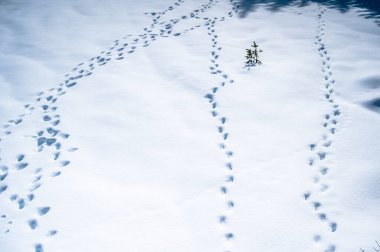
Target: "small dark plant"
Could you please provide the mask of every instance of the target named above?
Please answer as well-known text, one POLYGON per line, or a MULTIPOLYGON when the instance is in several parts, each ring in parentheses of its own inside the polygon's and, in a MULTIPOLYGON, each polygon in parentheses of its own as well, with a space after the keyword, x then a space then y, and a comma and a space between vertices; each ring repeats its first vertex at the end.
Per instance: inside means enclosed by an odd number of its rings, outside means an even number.
POLYGON ((259 59, 259 53, 263 52, 263 50, 259 49, 258 46, 255 41, 254 41, 252 45, 250 46, 254 49, 248 48, 250 49, 246 49, 246 56, 245 68, 247 68, 249 69, 254 66, 262 64, 262 63, 259 59))

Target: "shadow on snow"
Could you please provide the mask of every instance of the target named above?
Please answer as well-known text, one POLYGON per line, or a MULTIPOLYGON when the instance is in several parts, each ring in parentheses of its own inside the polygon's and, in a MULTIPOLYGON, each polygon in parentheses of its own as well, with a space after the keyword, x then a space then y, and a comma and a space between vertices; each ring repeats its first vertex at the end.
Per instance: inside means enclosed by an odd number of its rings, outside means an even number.
POLYGON ((239 0, 240 18, 246 17, 250 12, 254 12, 259 5, 265 5, 267 9, 274 12, 279 11, 284 7, 290 6, 297 7, 303 7, 313 3, 318 3, 330 8, 338 10, 343 13, 347 12, 353 8, 358 8, 362 9, 359 13, 360 16, 367 18, 374 19, 377 24, 380 25, 380 0, 239 0))

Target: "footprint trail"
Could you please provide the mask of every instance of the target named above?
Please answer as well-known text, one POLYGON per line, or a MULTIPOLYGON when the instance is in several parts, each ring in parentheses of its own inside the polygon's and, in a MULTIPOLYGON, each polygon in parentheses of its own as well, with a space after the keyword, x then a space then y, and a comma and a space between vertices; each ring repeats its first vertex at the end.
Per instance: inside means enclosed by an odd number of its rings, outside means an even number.
MULTIPOLYGON (((62 124, 63 117, 59 114, 58 100, 80 84, 80 80, 94 74, 96 69, 107 64, 112 61, 118 61, 127 59, 129 55, 134 53, 138 50, 149 46, 158 39, 170 37, 178 37, 197 29, 206 28, 212 44, 210 73, 215 75, 221 79, 220 84, 212 89, 211 93, 206 95, 212 107, 211 116, 218 121, 217 130, 221 137, 219 148, 224 152, 226 160, 226 180, 220 187, 220 193, 225 197, 226 208, 219 217, 219 222, 225 229, 224 237, 226 241, 231 242, 236 235, 228 229, 228 221, 235 203, 228 194, 234 181, 232 158, 234 154, 228 147, 229 135, 226 129, 228 120, 218 110, 216 96, 225 86, 234 83, 222 69, 218 60, 222 49, 218 44, 215 29, 215 24, 220 21, 224 21, 227 17, 207 17, 207 12, 220 1, 214 0, 209 0, 198 8, 190 12, 168 20, 163 20, 168 13, 173 13, 178 7, 185 3, 185 0, 178 0, 163 11, 159 12, 149 12, 144 14, 152 17, 151 25, 143 29, 143 33, 138 35, 127 35, 113 42, 112 46, 86 62, 80 63, 65 75, 65 79, 55 87, 45 91, 37 93, 32 102, 24 105, 24 112, 0 126, 0 203, 4 206, 0 211, 0 236, 5 236, 14 231, 14 219, 22 219, 21 217, 30 216, 24 224, 29 230, 29 234, 36 239, 32 249, 36 252, 44 252, 44 243, 50 241, 52 237, 60 233, 54 228, 39 231, 46 215, 53 214, 54 208, 48 204, 39 202, 38 192, 41 187, 59 177, 71 165, 70 155, 79 149, 70 145, 70 134, 66 132, 62 124), (183 30, 176 30, 176 25, 189 21, 196 21, 195 25, 183 30), (7 145, 16 141, 29 144, 20 144, 19 150, 8 150, 7 145), (23 126, 25 122, 38 122, 38 126, 31 131, 23 126), (45 237, 38 236, 35 232, 43 232, 45 237), (43 166, 39 160, 48 161, 43 166)), ((228 13, 228 17, 232 17, 238 10, 237 2, 230 0, 233 9, 228 13)))
POLYGON ((317 19, 318 25, 315 43, 322 62, 322 69, 324 98, 328 104, 329 109, 324 116, 321 125, 322 129, 322 133, 319 141, 310 144, 309 149, 311 153, 308 163, 309 167, 313 170, 314 174, 313 179, 313 189, 307 190, 303 195, 304 200, 310 204, 317 217, 326 227, 326 234, 322 236, 321 234, 315 234, 313 240, 317 243, 326 242, 323 252, 333 252, 337 250, 336 245, 328 241, 330 234, 338 231, 339 224, 328 214, 328 209, 325 208, 322 200, 329 191, 331 186, 327 181, 327 179, 331 171, 333 152, 333 145, 335 136, 339 129, 339 119, 341 115, 341 110, 336 98, 335 83, 331 62, 331 58, 328 53, 327 47, 324 38, 326 31, 326 22, 323 17, 327 10, 323 7, 319 6, 317 19))
MULTIPOLYGON (((212 88, 210 92, 205 95, 206 98, 210 105, 210 112, 211 116, 217 123, 216 127, 217 132, 220 136, 220 140, 218 146, 225 158, 225 164, 224 168, 225 172, 225 180, 220 186, 220 194, 225 202, 225 206, 218 218, 221 227, 224 233, 225 244, 224 245, 224 252, 230 252, 232 247, 232 242, 236 237, 236 235, 229 226, 229 222, 235 206, 235 202, 231 196, 230 192, 235 182, 234 172, 233 157, 235 154, 232 149, 229 148, 230 135, 227 129, 228 121, 229 119, 220 111, 217 97, 226 85, 232 85, 234 81, 222 68, 220 61, 220 55, 222 51, 222 48, 218 42, 218 37, 215 26, 216 26, 217 22, 223 21, 225 17, 208 19, 206 24, 208 37, 209 36, 212 47, 210 54, 211 58, 210 59, 211 64, 209 68, 211 75, 215 75, 219 79, 219 83, 212 88)), ((232 5, 232 11, 227 14, 231 17, 238 12, 238 2, 230 1, 232 5)))

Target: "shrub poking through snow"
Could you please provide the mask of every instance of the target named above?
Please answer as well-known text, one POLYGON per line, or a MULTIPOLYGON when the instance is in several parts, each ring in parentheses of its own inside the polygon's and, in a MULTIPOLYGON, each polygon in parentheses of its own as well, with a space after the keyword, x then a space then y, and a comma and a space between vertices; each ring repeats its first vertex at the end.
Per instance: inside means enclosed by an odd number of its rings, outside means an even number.
POLYGON ((246 56, 245 68, 248 68, 248 70, 254 66, 262 64, 262 63, 259 59, 259 53, 263 52, 263 50, 259 49, 258 46, 255 41, 254 41, 251 46, 254 49, 248 48, 250 49, 246 49, 246 56))

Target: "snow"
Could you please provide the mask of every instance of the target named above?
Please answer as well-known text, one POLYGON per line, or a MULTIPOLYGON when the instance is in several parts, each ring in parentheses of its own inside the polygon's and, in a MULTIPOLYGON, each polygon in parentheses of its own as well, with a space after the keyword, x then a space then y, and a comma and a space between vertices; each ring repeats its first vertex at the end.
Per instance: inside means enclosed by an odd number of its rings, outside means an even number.
POLYGON ((379 107, 375 103, 380 95, 379 83, 380 55, 375 53, 379 49, 380 29, 373 21, 357 15, 362 9, 353 9, 345 13, 316 3, 301 7, 290 5, 274 12, 262 4, 241 19, 236 3, 228 1, 179 1, 171 3, 156 1, 32 1, 0 2, 0 29, 3 38, 0 47, 0 119, 0 252, 164 251, 295 251, 370 251, 380 238, 379 169, 380 158, 379 107), (250 70, 244 69, 245 50, 254 40, 263 51, 260 55, 262 63, 250 70))

